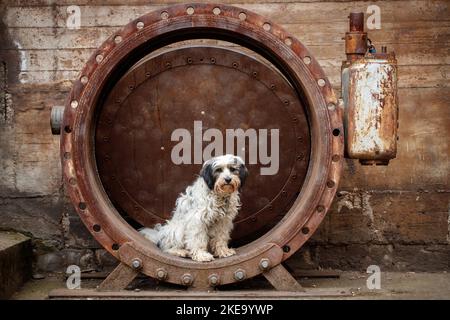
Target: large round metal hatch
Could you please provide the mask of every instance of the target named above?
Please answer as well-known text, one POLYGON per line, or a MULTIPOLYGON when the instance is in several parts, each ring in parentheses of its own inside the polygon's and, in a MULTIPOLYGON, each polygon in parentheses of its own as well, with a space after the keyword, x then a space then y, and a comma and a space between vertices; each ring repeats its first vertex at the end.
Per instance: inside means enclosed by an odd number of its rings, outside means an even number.
POLYGON ((122 215, 149 227, 169 219, 177 197, 193 181, 201 168, 201 164, 210 157, 224 153, 242 154, 250 173, 242 192, 242 208, 235 222, 232 237, 235 242, 252 240, 268 230, 281 219, 292 205, 302 186, 306 174, 310 150, 310 137, 308 123, 303 106, 295 90, 278 70, 262 59, 258 59, 230 49, 207 46, 195 46, 170 50, 141 60, 116 83, 98 110, 95 140, 95 150, 97 165, 102 183, 110 199, 122 215))
POLYGON ((123 264, 133 268, 135 261, 140 261, 140 272, 160 280, 159 271, 164 271, 164 281, 203 288, 241 281, 236 272, 250 278, 268 270, 261 267, 261 261, 267 261, 269 269, 288 259, 309 239, 323 219, 332 202, 341 175, 343 154, 343 130, 341 112, 331 86, 318 63, 302 43, 277 24, 245 9, 220 4, 203 3, 174 5, 141 16, 113 34, 93 54, 76 80, 66 102, 61 140, 61 156, 63 173, 68 193, 82 221, 100 244, 123 264), (269 166, 258 157, 254 164, 249 157, 250 143, 245 143, 245 160, 251 172, 242 191, 242 211, 235 221, 234 240, 240 243, 233 256, 203 263, 166 254, 136 231, 139 225, 150 226, 169 217, 177 197, 198 175, 204 157, 196 155, 195 149, 208 149, 209 142, 204 133, 214 129, 226 137, 226 129, 256 130, 259 150, 265 137, 259 130, 266 130, 269 137, 279 129, 279 162, 276 174, 262 174, 262 169, 269 166), (201 145, 191 147, 190 162, 176 165, 171 154, 180 141, 171 137, 177 129, 185 130, 193 143, 200 141, 201 145), (180 41, 228 41, 238 51, 208 46, 166 50, 180 41), (196 125, 201 124, 203 139, 194 139, 196 125), (253 52, 251 58, 242 52, 253 52), (212 285, 211 277, 219 280, 212 285))

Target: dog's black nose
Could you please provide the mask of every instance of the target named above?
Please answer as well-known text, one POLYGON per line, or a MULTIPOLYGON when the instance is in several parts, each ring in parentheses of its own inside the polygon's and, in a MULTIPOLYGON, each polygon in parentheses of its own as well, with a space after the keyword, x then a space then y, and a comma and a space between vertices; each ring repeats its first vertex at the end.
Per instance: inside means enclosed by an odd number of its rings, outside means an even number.
POLYGON ((230 183, 232 179, 230 178, 232 177, 225 177, 224 179, 226 183, 230 183))

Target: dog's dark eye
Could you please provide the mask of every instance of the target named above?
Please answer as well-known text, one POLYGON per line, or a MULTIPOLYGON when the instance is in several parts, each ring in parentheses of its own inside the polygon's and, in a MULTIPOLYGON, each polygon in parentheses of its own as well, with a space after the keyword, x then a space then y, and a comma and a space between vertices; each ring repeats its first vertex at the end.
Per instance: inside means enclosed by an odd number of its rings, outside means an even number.
POLYGON ((221 172, 224 170, 222 168, 218 168, 217 170, 216 168, 216 172, 220 173, 221 172))
POLYGON ((236 168, 231 168, 231 172, 233 173, 237 173, 240 171, 236 168))

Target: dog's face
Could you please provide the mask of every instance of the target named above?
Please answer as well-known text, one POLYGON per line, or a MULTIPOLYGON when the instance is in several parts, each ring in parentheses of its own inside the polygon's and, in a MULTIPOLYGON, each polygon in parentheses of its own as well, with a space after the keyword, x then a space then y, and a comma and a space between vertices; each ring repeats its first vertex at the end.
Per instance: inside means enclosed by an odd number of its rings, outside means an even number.
POLYGON ((239 190, 244 185, 248 172, 242 159, 236 156, 227 154, 225 155, 213 158, 205 162, 201 171, 200 174, 210 189, 219 194, 230 194, 239 190))

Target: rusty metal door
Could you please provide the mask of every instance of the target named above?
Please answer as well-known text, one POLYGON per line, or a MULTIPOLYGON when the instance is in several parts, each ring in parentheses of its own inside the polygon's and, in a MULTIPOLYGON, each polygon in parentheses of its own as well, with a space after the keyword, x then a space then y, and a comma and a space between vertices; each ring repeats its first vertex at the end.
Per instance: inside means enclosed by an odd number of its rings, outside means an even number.
MULTIPOLYGON (((249 149, 257 153, 258 145, 249 146, 250 140, 246 138, 245 157, 250 174, 242 194, 242 208, 236 220, 232 239, 251 240, 268 230, 282 218, 298 195, 305 177, 310 151, 310 137, 308 123, 304 108, 295 90, 277 69, 262 61, 239 52, 224 48, 207 46, 195 46, 171 50, 150 58, 145 58, 120 79, 111 91, 99 110, 96 127, 95 150, 98 169, 104 188, 113 203, 123 215, 149 227, 169 218, 177 197, 195 178, 201 167, 199 159, 194 159, 194 153, 187 156, 188 163, 173 163, 172 152, 178 141, 172 141, 172 133, 178 129, 190 131, 192 149, 200 137, 201 151, 211 142, 203 140, 203 133, 209 129, 219 129, 225 140, 227 129, 255 130, 257 134, 266 130, 276 129, 279 133, 279 150, 268 150, 270 154, 279 153, 278 172, 268 175, 261 175, 262 162, 250 163, 249 149)), ((256 142, 263 143, 271 136, 259 135, 256 142)), ((223 141, 223 151, 228 141, 223 141)), ((238 152, 235 140, 234 152, 238 152)))

